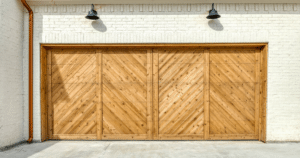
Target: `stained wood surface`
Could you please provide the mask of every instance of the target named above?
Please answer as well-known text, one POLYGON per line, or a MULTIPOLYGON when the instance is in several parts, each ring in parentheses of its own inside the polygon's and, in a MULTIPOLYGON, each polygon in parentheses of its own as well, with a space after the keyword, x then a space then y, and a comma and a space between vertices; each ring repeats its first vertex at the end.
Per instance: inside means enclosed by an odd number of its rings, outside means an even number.
POLYGON ((203 134, 204 114, 204 66, 204 57, 203 50, 197 49, 166 49, 155 49, 154 52, 158 51, 159 61, 159 134, 176 134, 180 137, 180 134, 187 134, 191 135, 196 134, 203 134))
POLYGON ((153 126, 153 138, 154 140, 158 140, 159 139, 158 135, 159 135, 159 100, 159 51, 153 51, 153 113, 152 111, 153 117, 153 121, 154 119, 153 126))
POLYGON ((46 140, 48 140, 49 136, 48 135, 47 127, 48 123, 48 119, 47 96, 47 59, 47 51, 45 48, 41 47, 41 54, 40 58, 41 62, 41 127, 41 140, 42 142, 46 140))
MULTIPOLYGON (((148 134, 152 131, 151 126, 146 122, 152 122, 150 113, 151 111, 151 84, 152 73, 151 58, 151 54, 147 54, 147 50, 137 49, 107 49, 103 54, 103 135, 124 134, 148 134)), ((119 137, 115 137, 116 139, 120 139, 119 137)))
POLYGON ((221 134, 225 135, 232 134, 255 134, 255 74, 256 56, 255 51, 239 50, 211 50, 210 53, 210 124, 210 134, 221 134))
POLYGON ((115 47, 108 47, 93 49, 52 49, 47 51, 41 47, 41 76, 42 80, 41 93, 43 93, 41 101, 42 122, 43 126, 42 135, 43 140, 52 139, 91 140, 259 140, 266 141, 266 102, 267 46, 257 50, 256 45, 248 45, 244 47, 237 47, 233 45, 229 47, 220 44, 215 47, 205 48, 207 47, 184 46, 169 47, 162 45, 158 47, 126 47, 122 45, 115 47))
POLYGON ((252 49, 252 50, 257 48, 259 49, 267 45, 267 43, 212 43, 214 44, 208 43, 185 43, 181 44, 177 43, 178 44, 41 44, 41 48, 42 47, 49 49, 58 49, 58 48, 62 49, 71 48, 71 49, 76 48, 81 48, 88 49, 95 48, 93 49, 113 48, 129 48, 133 49, 140 48, 147 48, 151 49, 156 48, 161 48, 165 47, 170 48, 180 48, 187 47, 185 48, 192 47, 205 48, 222 49, 227 48, 231 49, 242 48, 248 48, 252 49))
POLYGON ((204 69, 204 139, 209 139, 209 124, 210 118, 209 114, 210 98, 209 93, 210 95, 210 86, 209 77, 210 79, 209 73, 210 57, 209 50, 207 49, 205 50, 204 51, 204 59, 205 57, 204 64, 205 64, 204 69))
POLYGON ((52 95, 51 90, 52 85, 51 83, 52 69, 51 58, 52 60, 51 54, 52 56, 52 51, 47 51, 47 100, 46 105, 47 103, 48 120, 48 129, 47 127, 48 135, 49 139, 52 139, 53 131, 53 115, 52 98, 51 100, 52 95))
POLYGON ((97 99, 96 112, 97 118, 96 116, 97 130, 97 139, 100 140, 102 139, 103 133, 103 113, 103 106, 102 101, 103 97, 102 92, 102 50, 97 50, 96 52, 97 62, 96 60, 97 65, 96 70, 97 68, 96 75, 96 83, 97 81, 96 88, 96 95, 97 99))
POLYGON ((260 86, 260 101, 259 126, 259 140, 266 142, 266 115, 267 107, 266 109, 267 99, 267 76, 268 60, 268 45, 267 45, 261 49, 261 62, 260 69, 261 73, 260 86))
POLYGON ((71 138, 76 138, 76 135, 92 134, 96 135, 96 106, 98 101, 96 94, 97 80, 96 82, 97 68, 96 55, 95 50, 81 49, 69 49, 65 50, 60 50, 52 51, 50 61, 51 59, 51 79, 48 80, 51 82, 51 92, 49 100, 49 104, 52 116, 53 140, 55 135, 60 135, 67 136, 71 138))

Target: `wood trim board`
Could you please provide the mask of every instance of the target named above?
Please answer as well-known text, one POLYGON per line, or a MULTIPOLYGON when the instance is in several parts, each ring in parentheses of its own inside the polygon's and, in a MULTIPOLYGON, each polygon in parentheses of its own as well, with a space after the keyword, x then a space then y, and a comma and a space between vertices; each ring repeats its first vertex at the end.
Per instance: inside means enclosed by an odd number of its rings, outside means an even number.
POLYGON ((41 126, 42 124, 41 131, 42 135, 41 136, 41 140, 42 142, 46 140, 48 140, 48 133, 47 128, 48 130, 47 124, 48 126, 48 120, 47 95, 49 93, 47 87, 47 76, 48 78, 47 69, 47 50, 43 47, 41 47, 41 54, 40 58, 42 66, 41 64, 41 126))
MULTIPOLYGON (((125 48, 137 48, 139 47, 148 48, 147 55, 147 62, 152 64, 147 65, 147 86, 147 134, 131 135, 118 135, 119 140, 125 139, 128 140, 241 140, 253 140, 257 139, 264 142, 266 141, 266 107, 267 85, 267 67, 268 43, 236 44, 224 44, 220 43, 218 44, 85 44, 41 44, 41 115, 42 141, 50 139, 70 139, 74 138, 81 140, 93 139, 100 140, 109 140, 114 139, 114 136, 109 134, 103 134, 102 131, 103 126, 101 121, 97 121, 97 133, 96 136, 92 135, 87 137, 81 136, 52 135, 52 124, 51 119, 52 115, 52 111, 49 100, 49 96, 51 96, 51 87, 47 86, 51 80, 51 66, 47 66, 51 63, 51 59, 49 56, 49 52, 54 49, 83 48, 90 49, 96 49, 97 59, 97 65, 102 65, 102 55, 101 50, 112 47, 125 48), (188 47, 200 49, 204 49, 205 60, 204 83, 210 83, 209 82, 209 70, 209 50, 222 49, 254 49, 259 50, 256 54, 256 62, 255 66, 256 74, 255 80, 256 84, 255 89, 255 99, 256 109, 255 117, 259 119, 255 123, 255 135, 228 135, 226 139, 223 135, 209 134, 209 110, 209 93, 204 95, 204 134, 200 135, 177 135, 159 134, 158 112, 159 108, 158 97, 159 90, 158 85, 159 72, 158 71, 159 65, 158 52, 153 51, 154 48, 160 48, 186 48, 188 47)), ((102 98, 102 68, 97 68, 97 94, 99 92, 97 110, 97 120, 101 119, 103 117, 102 98)), ((209 85, 205 84, 204 91, 209 91, 209 85)))
POLYGON ((261 74, 260 83, 260 101, 259 126, 259 140, 265 142, 266 142, 266 120, 267 102, 267 81, 268 55, 268 45, 266 45, 262 48, 261 49, 261 61, 260 70, 261 74))

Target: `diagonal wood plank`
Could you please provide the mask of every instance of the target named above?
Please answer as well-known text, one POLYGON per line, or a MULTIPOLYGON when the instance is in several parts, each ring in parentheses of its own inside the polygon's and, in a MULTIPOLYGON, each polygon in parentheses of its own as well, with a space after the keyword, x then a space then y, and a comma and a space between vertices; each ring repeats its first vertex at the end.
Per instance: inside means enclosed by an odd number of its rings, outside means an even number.
POLYGON ((187 134, 196 135, 203 134, 204 114, 203 95, 204 75, 203 77, 204 59, 203 50, 192 48, 172 48, 164 48, 160 49, 156 49, 155 52, 158 52, 159 60, 159 120, 159 135, 172 134, 183 135, 187 134))
POLYGON ((148 107, 153 103, 148 101, 152 97, 150 76, 152 76, 151 57, 147 49, 123 49, 111 48, 103 51, 103 62, 102 64, 103 68, 102 76, 103 84, 103 133, 105 137, 102 139, 114 138, 113 135, 116 135, 115 139, 120 139, 117 135, 124 134, 128 135, 133 134, 139 135, 142 134, 149 134, 151 126, 149 124, 150 119, 149 115, 151 112, 148 107))
POLYGON ((251 50, 244 50, 241 49, 237 50, 211 50, 210 53, 210 114, 210 134, 255 134, 255 71, 255 51, 251 50))
POLYGON ((51 100, 53 111, 52 123, 53 129, 53 135, 72 135, 76 134, 80 135, 85 134, 96 134, 96 103, 97 105, 96 96, 96 79, 97 67, 95 50, 91 49, 66 49, 64 50, 57 50, 52 52, 51 59, 51 100))

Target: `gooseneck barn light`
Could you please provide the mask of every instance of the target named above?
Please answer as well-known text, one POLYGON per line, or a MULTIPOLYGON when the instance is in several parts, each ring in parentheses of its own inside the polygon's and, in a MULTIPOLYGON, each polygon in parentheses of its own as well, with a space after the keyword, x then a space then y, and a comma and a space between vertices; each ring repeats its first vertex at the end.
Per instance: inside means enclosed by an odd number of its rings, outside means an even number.
POLYGON ((209 15, 205 18, 210 19, 217 19, 221 17, 218 13, 217 10, 214 9, 214 2, 212 5, 212 10, 209 11, 209 15))
POLYGON ((95 20, 99 19, 99 17, 97 15, 97 11, 94 10, 94 6, 92 3, 92 8, 90 12, 89 10, 87 17, 86 15, 86 19, 95 20))

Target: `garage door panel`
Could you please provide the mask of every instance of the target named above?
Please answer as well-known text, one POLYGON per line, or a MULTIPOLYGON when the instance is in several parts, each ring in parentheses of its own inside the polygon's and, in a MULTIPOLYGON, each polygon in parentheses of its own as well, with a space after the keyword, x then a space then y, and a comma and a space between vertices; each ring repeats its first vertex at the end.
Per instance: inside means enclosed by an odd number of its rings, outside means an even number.
POLYGON ((96 62, 96 54, 94 50, 81 50, 69 49, 67 50, 53 50, 49 57, 52 59, 47 63, 52 65, 47 69, 50 71, 51 79, 48 83, 50 83, 51 95, 49 104, 51 112, 50 118, 51 124, 50 132, 53 137, 72 138, 80 137, 86 134, 91 135, 89 134, 96 135, 96 106, 97 102, 96 93, 96 73, 97 69, 96 62))
POLYGON ((133 137, 139 137, 141 133, 146 135, 149 130, 149 110, 148 108, 150 99, 148 94, 151 92, 149 85, 151 85, 149 78, 151 73, 149 67, 151 67, 151 61, 149 62, 150 55, 146 49, 107 49, 103 55, 103 109, 103 139, 125 139, 126 135, 136 135, 133 137), (118 137, 121 135, 125 137, 122 138, 118 137))
POLYGON ((158 53, 159 65, 158 69, 159 75, 159 111, 158 115, 159 119, 159 135, 167 138, 172 138, 176 135, 179 137, 186 134, 195 135, 203 133, 203 118, 204 114, 203 109, 203 84, 204 80, 203 73, 204 61, 203 54, 203 50, 193 49, 182 49, 178 48, 176 49, 155 49, 154 52, 158 53))
POLYGON ((255 134, 256 128, 256 113, 255 109, 256 99, 256 90, 255 86, 257 81, 256 71, 256 66, 257 64, 255 51, 243 50, 234 50, 214 51, 214 50, 210 52, 210 106, 209 110, 210 115, 209 130, 211 136, 221 134, 225 137, 229 136, 232 134, 255 134))

